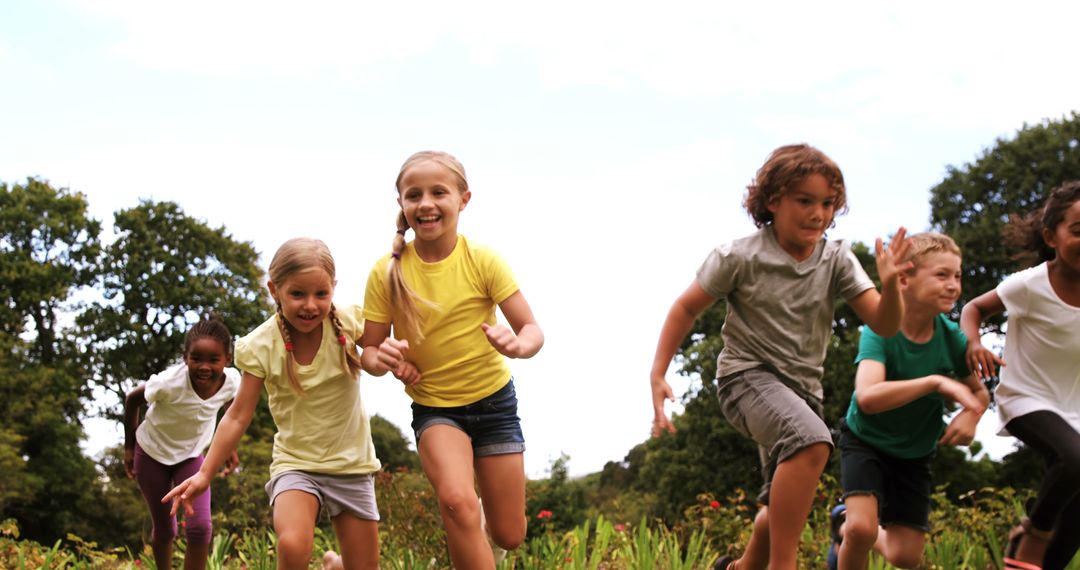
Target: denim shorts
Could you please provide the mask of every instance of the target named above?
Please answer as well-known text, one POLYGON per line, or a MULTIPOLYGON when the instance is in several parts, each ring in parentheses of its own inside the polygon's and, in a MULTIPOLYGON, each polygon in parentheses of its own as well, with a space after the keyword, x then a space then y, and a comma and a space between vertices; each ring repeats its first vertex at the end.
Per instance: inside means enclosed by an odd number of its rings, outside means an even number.
POLYGON ((772 478, 778 464, 788 459, 799 451, 817 443, 825 443, 833 447, 832 434, 823 419, 822 402, 815 397, 785 382, 778 374, 767 368, 759 367, 730 374, 717 381, 717 395, 723 415, 735 429, 758 444, 764 482, 757 499, 762 505, 768 505, 772 478))
POLYGON ((525 448, 523 435, 517 413, 518 403, 512 377, 505 386, 494 393, 474 403, 455 407, 433 407, 416 403, 412 403, 413 417, 412 426, 417 446, 425 430, 435 425, 448 425, 460 430, 470 437, 474 455, 476 457, 524 452, 525 448))
POLYGON ((880 525, 899 524, 929 532, 928 520, 932 482, 930 463, 935 453, 915 459, 898 458, 881 452, 859 439, 841 420, 838 444, 841 455, 841 481, 844 499, 854 495, 874 495, 877 499, 880 525))

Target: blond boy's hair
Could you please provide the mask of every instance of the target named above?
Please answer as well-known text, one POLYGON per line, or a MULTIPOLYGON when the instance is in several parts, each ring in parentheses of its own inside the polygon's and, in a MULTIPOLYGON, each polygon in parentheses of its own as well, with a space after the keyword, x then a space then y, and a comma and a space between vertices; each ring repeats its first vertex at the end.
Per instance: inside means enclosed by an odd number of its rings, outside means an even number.
POLYGON ((960 248, 950 236, 936 232, 924 232, 909 236, 910 246, 902 262, 910 261, 915 265, 908 272, 914 274, 927 256, 939 253, 950 253, 958 256, 962 256, 960 248))

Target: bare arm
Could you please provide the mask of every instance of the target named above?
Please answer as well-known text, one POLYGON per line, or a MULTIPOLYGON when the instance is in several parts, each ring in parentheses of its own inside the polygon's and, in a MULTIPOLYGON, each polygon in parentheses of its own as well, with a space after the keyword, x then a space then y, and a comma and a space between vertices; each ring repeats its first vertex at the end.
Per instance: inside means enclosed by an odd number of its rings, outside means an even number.
POLYGON ((654 437, 660 435, 664 430, 674 434, 675 428, 664 411, 665 400, 674 401, 674 396, 665 376, 668 368, 679 346, 691 329, 696 318, 717 300, 707 293, 695 280, 676 300, 670 309, 660 333, 650 375, 654 413, 652 433, 654 437))
POLYGON ((125 398, 124 417, 124 432, 125 436, 124 447, 124 463, 126 475, 129 479, 134 478, 134 450, 136 443, 136 431, 141 421, 140 410, 148 404, 145 398, 145 384, 141 384, 129 392, 125 398))
POLYGON ((856 400, 860 409, 867 414, 876 414, 900 407, 928 394, 937 392, 949 399, 957 402, 966 409, 978 409, 980 413, 985 408, 985 404, 978 401, 968 386, 943 375, 932 375, 911 379, 886 381, 885 365, 878 361, 866 359, 859 362, 856 374, 856 400))
POLYGON ((882 282, 881 293, 872 288, 863 292, 849 302, 861 320, 880 336, 886 338, 894 336, 899 329, 904 309, 899 283, 899 275, 913 266, 911 262, 901 262, 910 246, 910 242, 906 238, 906 229, 901 226, 893 237, 888 248, 884 247, 881 238, 877 239, 875 245, 875 258, 879 276, 882 282))
POLYGON ((491 326, 484 323, 481 327, 489 342, 499 353, 512 358, 529 358, 536 354, 542 347, 544 343, 544 337, 542 331, 537 323, 529 305, 520 289, 498 305, 512 328, 513 332, 500 325, 491 326))
POLYGON ((391 325, 386 323, 380 323, 368 320, 365 324, 364 331, 361 341, 362 350, 361 357, 361 363, 364 370, 374 376, 382 376, 389 371, 406 385, 413 385, 421 381, 422 375, 415 365, 406 359, 409 346, 408 340, 398 340, 390 336, 391 325))
POLYGON ((974 438, 977 425, 989 404, 989 394, 986 388, 976 375, 972 372, 963 382, 979 402, 980 408, 963 408, 950 422, 939 441, 940 445, 970 445, 974 438))
POLYGON ((991 290, 968 302, 961 311, 960 326, 968 340, 966 358, 969 369, 980 378, 988 378, 995 375, 995 366, 1004 366, 1006 362, 981 344, 980 328, 982 323, 991 316, 999 314, 1005 310, 1005 305, 995 290, 991 290))

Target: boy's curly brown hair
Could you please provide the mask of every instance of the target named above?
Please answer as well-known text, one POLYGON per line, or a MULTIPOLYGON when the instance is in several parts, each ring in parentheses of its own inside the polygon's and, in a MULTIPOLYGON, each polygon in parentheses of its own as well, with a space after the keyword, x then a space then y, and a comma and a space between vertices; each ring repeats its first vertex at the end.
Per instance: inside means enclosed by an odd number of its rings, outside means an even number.
MULTIPOLYGON (((841 215, 847 212, 845 187, 842 173, 836 163, 821 151, 807 144, 795 144, 779 147, 772 152, 757 173, 753 182, 748 186, 743 205, 759 229, 773 222, 773 214, 768 208, 769 203, 780 198, 811 174, 820 174, 825 178, 830 187, 836 191, 835 206, 835 215, 841 215)), ((830 220, 829 228, 833 226, 833 220, 830 220)))

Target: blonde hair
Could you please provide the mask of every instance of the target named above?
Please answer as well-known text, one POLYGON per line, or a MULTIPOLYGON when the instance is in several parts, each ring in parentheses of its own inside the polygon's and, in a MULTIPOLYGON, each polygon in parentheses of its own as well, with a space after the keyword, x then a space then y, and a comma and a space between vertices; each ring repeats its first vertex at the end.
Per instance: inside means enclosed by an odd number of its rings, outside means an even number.
MULTIPOLYGON (((392 245, 392 252, 387 271, 387 283, 391 306, 396 307, 400 315, 400 322, 393 323, 394 327, 402 331, 405 336, 411 336, 417 343, 423 339, 422 327, 423 323, 418 307, 420 304, 432 306, 431 302, 421 297, 407 285, 404 279, 401 258, 406 247, 405 235, 409 225, 403 210, 399 210, 396 220, 397 229, 392 245)), ((420 151, 410 156, 401 167, 395 183, 395 188, 400 195, 402 179, 409 168, 424 162, 434 162, 444 167, 454 175, 459 192, 463 194, 469 190, 464 167, 453 155, 439 151, 420 151)))
MULTIPOLYGON (((328 247, 321 240, 310 238, 295 238, 287 241, 279 247, 268 268, 269 278, 279 292, 288 279, 297 274, 313 270, 322 270, 327 274, 332 282, 336 279, 335 263, 328 247)), ((361 362, 355 351, 355 342, 344 334, 342 323, 336 313, 336 308, 332 302, 328 318, 342 347, 341 365, 355 378, 361 368, 361 362)), ((276 321, 286 347, 286 366, 290 387, 301 396, 304 392, 297 377, 296 361, 291 348, 292 342, 287 323, 282 311, 281 304, 275 298, 276 310, 276 321)))
POLYGON ((831 228, 836 216, 847 212, 846 189, 842 173, 836 163, 821 151, 807 144, 794 144, 780 147, 772 152, 758 171, 753 182, 748 186, 743 205, 758 228, 764 227, 773 221, 773 214, 768 207, 773 200, 779 199, 812 174, 818 174, 824 177, 832 190, 836 192, 834 215, 834 219, 829 221, 831 228))
POLYGON ((908 272, 915 273, 924 258, 928 256, 939 253, 947 253, 961 256, 961 250, 954 240, 947 235, 936 232, 922 232, 909 237, 910 246, 902 262, 911 261, 915 266, 908 272))

